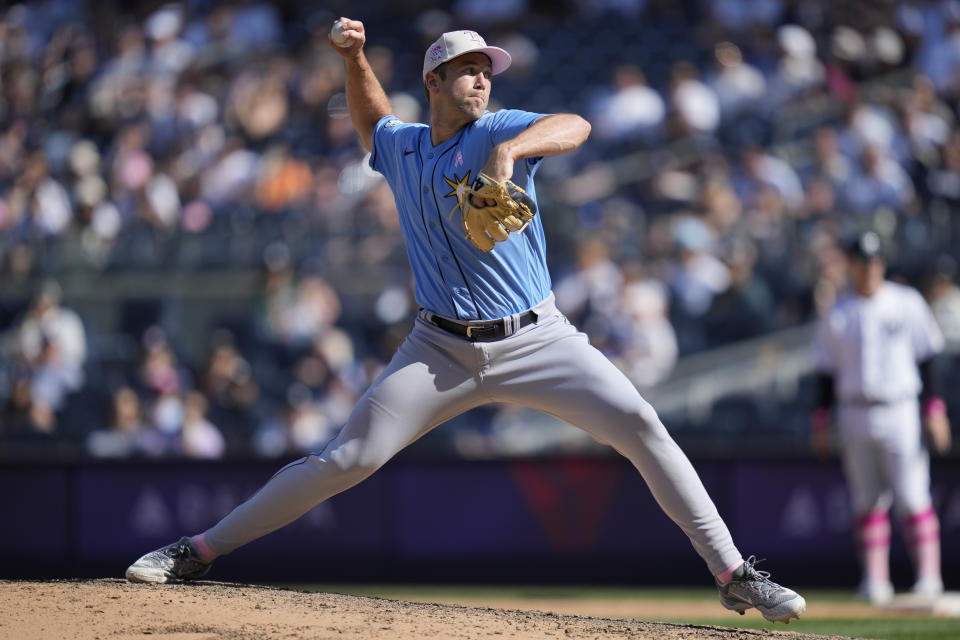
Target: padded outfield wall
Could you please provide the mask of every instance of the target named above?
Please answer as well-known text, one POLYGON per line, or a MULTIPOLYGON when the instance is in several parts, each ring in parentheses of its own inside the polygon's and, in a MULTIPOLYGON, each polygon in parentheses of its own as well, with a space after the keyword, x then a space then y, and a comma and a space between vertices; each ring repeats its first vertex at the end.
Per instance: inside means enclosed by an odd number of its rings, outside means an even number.
MULTIPOLYGON (((682 532, 659 510, 638 473, 620 458, 575 458, 476 462, 428 461, 399 457, 363 483, 317 507, 296 522, 217 561, 211 580, 327 582, 421 582, 710 584, 710 579, 682 532)), ((2 463, 0 550, 4 577, 121 577, 125 566, 142 553, 209 526, 255 490, 286 461, 204 463, 127 461, 114 463, 2 463)), ((778 580, 786 583, 847 587, 856 583, 857 571, 848 501, 838 465, 792 460, 693 461, 743 552, 763 558, 778 580)), ((934 494, 943 532, 944 574, 949 588, 960 573, 960 465, 949 459, 934 463, 934 494)), ((898 586, 908 587, 911 575, 901 538, 894 534, 893 569, 898 586)))

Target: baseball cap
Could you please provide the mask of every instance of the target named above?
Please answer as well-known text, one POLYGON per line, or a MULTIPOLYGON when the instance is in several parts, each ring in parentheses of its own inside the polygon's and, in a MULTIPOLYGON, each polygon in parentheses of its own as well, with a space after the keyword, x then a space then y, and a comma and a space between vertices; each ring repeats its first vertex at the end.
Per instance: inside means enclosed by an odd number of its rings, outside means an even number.
POLYGON ((476 31, 461 30, 444 33, 428 47, 425 55, 422 75, 424 79, 428 73, 447 61, 471 52, 478 52, 486 54, 490 58, 492 65, 492 73, 495 75, 506 70, 511 65, 511 56, 503 48, 488 46, 483 38, 476 31))
POLYGON ((873 231, 867 231, 851 237, 843 243, 843 249, 849 256, 863 259, 882 258, 882 243, 878 234, 873 231))

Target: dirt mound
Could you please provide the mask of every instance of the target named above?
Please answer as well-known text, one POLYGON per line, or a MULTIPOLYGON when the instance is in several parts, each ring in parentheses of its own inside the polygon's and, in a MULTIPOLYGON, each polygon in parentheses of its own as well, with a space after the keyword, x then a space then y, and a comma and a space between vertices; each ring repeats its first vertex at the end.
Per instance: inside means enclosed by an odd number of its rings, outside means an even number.
POLYGON ((576 639, 693 640, 824 639, 828 636, 778 631, 763 631, 565 615, 541 612, 421 603, 205 581, 181 585, 134 585, 118 578, 82 581, 0 581, 0 638, 24 639, 122 640, 152 638, 160 640, 273 640, 296 638, 352 640, 409 640, 425 638, 464 639, 495 638, 534 639, 576 639))

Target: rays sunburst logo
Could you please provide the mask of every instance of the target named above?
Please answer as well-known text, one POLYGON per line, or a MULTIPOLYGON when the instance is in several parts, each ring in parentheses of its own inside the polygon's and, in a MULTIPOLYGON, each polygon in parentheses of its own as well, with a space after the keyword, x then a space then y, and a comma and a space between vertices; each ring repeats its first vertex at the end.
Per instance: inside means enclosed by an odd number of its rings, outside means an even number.
POLYGON ((451 218, 455 209, 460 208, 462 213, 462 206, 465 198, 470 193, 471 177, 471 173, 469 170, 463 178, 459 178, 455 172, 453 175, 453 179, 443 176, 443 178, 447 185, 451 187, 451 191, 445 194, 445 197, 455 197, 457 201, 450 213, 451 218))

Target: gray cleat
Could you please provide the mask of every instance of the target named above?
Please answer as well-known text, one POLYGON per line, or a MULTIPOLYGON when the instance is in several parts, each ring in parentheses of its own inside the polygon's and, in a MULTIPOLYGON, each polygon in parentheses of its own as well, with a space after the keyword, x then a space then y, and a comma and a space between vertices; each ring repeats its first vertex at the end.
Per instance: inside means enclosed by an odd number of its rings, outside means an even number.
POLYGON ((211 564, 201 562, 197 553, 187 537, 182 537, 179 541, 146 554, 141 557, 126 570, 125 576, 130 582, 164 583, 175 581, 185 581, 200 578, 209 571, 211 564))
POLYGON ((792 590, 772 582, 768 572, 755 570, 754 565, 758 562, 754 556, 750 556, 734 574, 731 582, 725 585, 718 585, 720 601, 725 608, 736 611, 742 615, 748 608, 756 607, 766 620, 773 621, 781 621, 787 624, 791 618, 799 618, 801 613, 805 611, 806 603, 804 598, 792 590))

